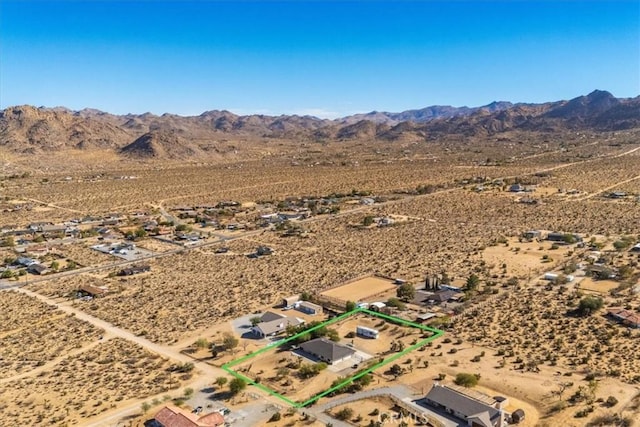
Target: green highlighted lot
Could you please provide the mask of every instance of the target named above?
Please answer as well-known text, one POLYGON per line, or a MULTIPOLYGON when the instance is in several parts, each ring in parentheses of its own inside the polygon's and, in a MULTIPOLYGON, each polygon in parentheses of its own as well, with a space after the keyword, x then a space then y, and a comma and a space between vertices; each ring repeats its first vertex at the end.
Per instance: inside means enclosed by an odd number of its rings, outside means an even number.
POLYGON ((356 380, 376 370, 441 337, 445 333, 440 330, 408 321, 403 319, 362 308, 356 309, 336 317, 290 337, 274 342, 263 348, 238 359, 234 360, 223 365, 222 369, 235 377, 239 378, 256 387, 274 396, 296 408, 305 407, 312 404, 322 397, 326 396, 352 383, 356 380), (234 370, 234 366, 239 365, 267 352, 274 351, 280 346, 296 340, 301 336, 317 329, 337 323, 360 313, 370 316, 379 318, 391 323, 418 329, 422 331, 432 333, 433 335, 421 340, 399 352, 392 354, 378 363, 354 374, 335 386, 316 394, 304 402, 296 402, 273 390, 234 370))

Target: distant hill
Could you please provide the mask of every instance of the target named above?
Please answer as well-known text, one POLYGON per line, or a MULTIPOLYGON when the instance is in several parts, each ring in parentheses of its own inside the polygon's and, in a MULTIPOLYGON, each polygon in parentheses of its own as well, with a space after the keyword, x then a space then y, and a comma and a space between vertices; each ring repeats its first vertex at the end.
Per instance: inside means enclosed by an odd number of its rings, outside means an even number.
POLYGON ((372 112, 364 114, 358 114, 339 119, 344 123, 354 123, 363 120, 371 121, 376 123, 395 124, 402 122, 410 122, 421 123, 443 118, 449 118, 463 116, 468 116, 479 111, 484 110, 490 112, 502 111, 513 106, 511 102, 493 102, 485 106, 479 107, 474 107, 430 106, 425 108, 413 110, 409 110, 398 113, 382 112, 372 112))
POLYGON ((0 111, 0 149, 26 154, 68 149, 108 149, 128 158, 153 159, 183 159, 207 155, 218 151, 218 141, 244 141, 268 138, 298 142, 329 141, 410 141, 429 140, 444 135, 492 135, 511 130, 534 131, 596 130, 613 131, 640 127, 640 98, 620 99, 605 91, 597 90, 570 100, 535 104, 513 104, 509 102, 496 102, 480 107, 433 106, 396 113, 378 112, 354 115, 334 120, 321 119, 310 116, 283 115, 279 116, 254 115, 240 116, 227 111, 207 111, 198 116, 185 117, 167 113, 159 116, 150 113, 140 114, 115 115, 92 109, 72 111, 63 107, 50 108, 26 106, 16 106, 0 111))
POLYGON ((131 143, 119 149, 119 152, 130 157, 151 159, 151 158, 174 159, 183 159, 203 154, 203 152, 194 144, 188 142, 172 131, 152 131, 141 136, 131 143))

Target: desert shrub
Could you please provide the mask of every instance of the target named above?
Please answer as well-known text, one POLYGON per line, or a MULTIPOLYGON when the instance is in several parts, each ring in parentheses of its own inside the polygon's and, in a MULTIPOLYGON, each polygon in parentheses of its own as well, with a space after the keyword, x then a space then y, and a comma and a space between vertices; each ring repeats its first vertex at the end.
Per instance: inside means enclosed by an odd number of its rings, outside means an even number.
POLYGON ((342 421, 350 419, 353 415, 354 413, 353 409, 349 408, 350 407, 346 407, 342 409, 335 413, 335 418, 342 421))
POLYGON ((455 384, 466 387, 473 387, 477 385, 479 379, 478 375, 474 374, 466 373, 459 373, 458 375, 457 373, 455 380, 454 379, 455 384))
POLYGON ((281 416, 280 412, 276 412, 269 418, 268 422, 275 422, 280 421, 281 417, 281 416))
POLYGON ((232 395, 235 395, 239 393, 246 388, 247 384, 246 383, 243 379, 239 378, 234 378, 229 384, 230 391, 232 395))
POLYGON ((580 300, 577 311, 580 315, 587 316, 593 313, 599 309, 603 306, 604 302, 602 298, 590 295, 587 295, 580 300))

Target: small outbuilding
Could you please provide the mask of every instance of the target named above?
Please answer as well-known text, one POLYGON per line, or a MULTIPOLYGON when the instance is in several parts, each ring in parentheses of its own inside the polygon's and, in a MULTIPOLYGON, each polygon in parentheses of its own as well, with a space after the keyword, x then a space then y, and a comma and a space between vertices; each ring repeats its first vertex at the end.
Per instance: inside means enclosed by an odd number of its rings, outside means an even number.
POLYGON ((511 415, 511 422, 517 424, 521 423, 525 418, 525 414, 524 410, 520 409, 515 410, 511 415))
POLYGON ((323 314, 323 307, 317 304, 312 303, 308 301, 303 301, 301 302, 295 303, 295 309, 306 314, 313 315, 323 314))
POLYGON ((382 302, 374 302, 369 304, 369 309, 373 311, 380 311, 387 306, 386 305, 386 304, 382 302))
POLYGON ((283 298, 282 302, 282 306, 285 307, 290 307, 292 306, 300 300, 300 297, 297 295, 293 296, 291 296, 289 297, 283 298))

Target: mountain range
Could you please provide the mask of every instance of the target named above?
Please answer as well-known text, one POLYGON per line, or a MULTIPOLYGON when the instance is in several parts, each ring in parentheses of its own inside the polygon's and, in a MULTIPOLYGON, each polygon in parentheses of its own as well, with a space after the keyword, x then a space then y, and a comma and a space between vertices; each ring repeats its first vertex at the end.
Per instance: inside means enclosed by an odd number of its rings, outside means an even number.
POLYGON ((140 114, 115 115, 92 109, 74 111, 61 107, 52 108, 25 106, 10 107, 0 111, 0 149, 18 153, 35 153, 66 149, 111 149, 125 157, 142 158, 190 158, 205 155, 215 150, 217 141, 244 141, 256 139, 270 139, 323 142, 356 140, 371 141, 424 141, 444 135, 480 136, 497 134, 512 130, 547 132, 577 130, 614 131, 640 127, 640 98, 617 98, 607 91, 596 90, 589 94, 569 100, 535 104, 496 102, 480 107, 433 106, 396 113, 374 111, 331 120, 308 116, 287 115, 277 116, 254 115, 240 116, 227 111, 208 111, 196 116, 140 114))

